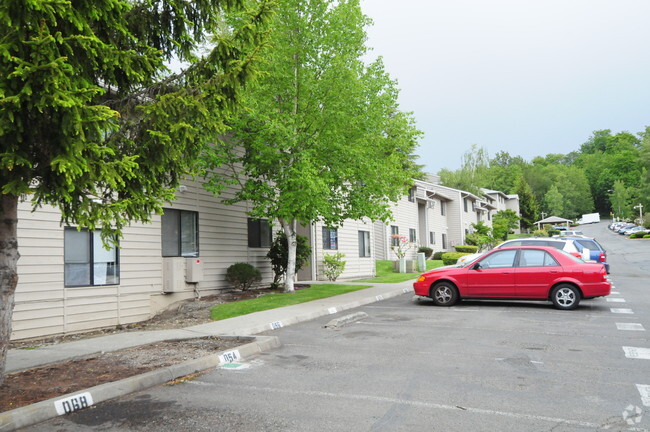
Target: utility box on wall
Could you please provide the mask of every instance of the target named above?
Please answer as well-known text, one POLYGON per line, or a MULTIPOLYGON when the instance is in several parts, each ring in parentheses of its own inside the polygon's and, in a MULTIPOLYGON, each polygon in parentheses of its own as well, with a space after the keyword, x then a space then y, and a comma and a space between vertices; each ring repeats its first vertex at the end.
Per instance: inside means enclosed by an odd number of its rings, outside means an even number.
POLYGON ((183 259, 173 258, 163 258, 163 292, 170 293, 184 291, 186 288, 184 276, 185 272, 184 265, 185 264, 183 259))
POLYGON ((202 282, 204 278, 203 265, 202 261, 198 258, 186 258, 185 281, 187 283, 195 283, 202 282))

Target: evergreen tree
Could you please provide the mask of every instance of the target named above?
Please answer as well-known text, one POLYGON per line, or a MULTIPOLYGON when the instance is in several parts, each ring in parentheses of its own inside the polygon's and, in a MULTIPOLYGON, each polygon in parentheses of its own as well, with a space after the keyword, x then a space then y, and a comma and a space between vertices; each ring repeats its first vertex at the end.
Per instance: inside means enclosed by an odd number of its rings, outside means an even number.
POLYGON ((18 280, 17 207, 21 196, 31 201, 34 206, 51 205, 61 210, 63 223, 101 231, 105 240, 115 238, 130 221, 149 221, 153 212, 161 213, 163 202, 172 199, 180 179, 192 170, 194 162, 205 146, 226 130, 225 120, 235 105, 240 87, 252 73, 252 60, 265 35, 263 25, 271 10, 266 0, 251 2, 245 10, 241 0, 149 0, 77 0, 73 2, 54 0, 4 0, 0 12, 0 221, 0 327, 0 372, 4 372, 6 354, 10 335, 15 291, 18 280), (191 64, 183 74, 170 75, 164 63, 173 58, 191 64), (224 13, 242 9, 240 21, 225 31, 221 31, 224 13), (198 47, 207 42, 206 34, 213 34, 214 48, 201 58, 195 54, 198 47))

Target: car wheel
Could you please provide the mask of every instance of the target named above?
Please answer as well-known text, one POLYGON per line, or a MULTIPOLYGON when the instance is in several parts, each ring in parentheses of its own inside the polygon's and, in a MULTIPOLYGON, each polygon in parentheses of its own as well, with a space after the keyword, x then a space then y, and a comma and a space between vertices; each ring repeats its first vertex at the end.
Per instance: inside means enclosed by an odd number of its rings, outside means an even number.
POLYGON ((554 288, 551 294, 551 300, 557 309, 566 310, 571 310, 576 309, 580 301, 580 293, 577 288, 571 285, 567 284, 561 284, 554 288))
POLYGON ((447 282, 437 282, 431 290, 431 297, 434 303, 439 306, 451 306, 457 302, 459 297, 458 291, 456 287, 451 283, 447 282))

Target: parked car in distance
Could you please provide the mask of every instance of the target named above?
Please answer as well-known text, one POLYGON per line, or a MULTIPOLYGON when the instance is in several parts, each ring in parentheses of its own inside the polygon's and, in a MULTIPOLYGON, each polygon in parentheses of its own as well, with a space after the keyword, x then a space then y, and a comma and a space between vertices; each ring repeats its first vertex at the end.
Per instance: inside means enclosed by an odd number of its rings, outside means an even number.
POLYGON ((650 230, 643 228, 645 227, 639 226, 632 226, 619 231, 619 234, 629 236, 634 233, 641 232, 647 233, 650 232, 650 230))
MULTIPOLYGON (((530 237, 528 238, 520 238, 507 240, 495 247, 494 249, 512 246, 549 246, 564 250, 572 254, 577 257, 581 257, 581 252, 574 244, 572 240, 566 240, 558 238, 536 237, 530 237)), ((466 255, 459 258, 456 265, 462 265, 471 261, 473 261, 484 254, 486 252, 482 252, 478 253, 466 255)))
POLYGON ((585 249, 589 250, 589 255, 588 260, 596 261, 603 264, 608 274, 610 273, 610 267, 608 262, 607 264, 607 255, 605 250, 595 238, 581 237, 570 237, 559 237, 560 240, 564 240, 572 242, 576 248, 580 253, 582 258, 585 259, 582 255, 585 249))
POLYGON ((438 268, 422 274, 413 285, 416 295, 431 298, 437 306, 450 306, 463 299, 513 299, 551 301, 557 309, 568 310, 577 308, 581 300, 610 295, 611 285, 603 264, 584 261, 560 249, 547 246, 520 246, 514 247, 496 248, 464 266, 450 266, 438 268))
POLYGON ((635 224, 626 222, 625 223, 619 224, 613 229, 615 232, 620 233, 620 232, 632 227, 636 226, 635 224))
POLYGON ((563 231, 561 235, 564 236, 584 236, 583 232, 578 230, 572 230, 571 229, 563 231))

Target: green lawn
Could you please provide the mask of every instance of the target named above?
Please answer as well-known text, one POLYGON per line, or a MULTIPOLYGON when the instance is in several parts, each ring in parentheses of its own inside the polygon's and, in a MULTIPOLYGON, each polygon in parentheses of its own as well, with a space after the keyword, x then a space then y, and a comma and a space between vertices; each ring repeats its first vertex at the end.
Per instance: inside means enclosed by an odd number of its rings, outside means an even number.
MULTIPOLYGON (((397 273, 393 272, 392 261, 386 260, 378 260, 376 263, 376 277, 372 279, 362 280, 355 282, 370 283, 397 283, 415 279, 419 276, 421 272, 411 273, 397 273)), ((444 265, 441 260, 426 260, 427 271, 444 265)))
POLYGON ((301 289, 291 293, 270 294, 254 299, 240 301, 218 305, 211 309, 211 318, 216 321, 257 312, 306 302, 338 295, 363 289, 371 287, 370 286, 356 285, 320 284, 318 285, 313 285, 309 288, 301 289))

